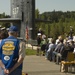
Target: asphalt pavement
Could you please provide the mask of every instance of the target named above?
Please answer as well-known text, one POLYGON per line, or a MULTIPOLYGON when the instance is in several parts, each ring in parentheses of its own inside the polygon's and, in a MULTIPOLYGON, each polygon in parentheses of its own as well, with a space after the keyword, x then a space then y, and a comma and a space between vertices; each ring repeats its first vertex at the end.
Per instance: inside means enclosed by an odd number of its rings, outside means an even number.
POLYGON ((28 75, 75 75, 75 73, 71 72, 73 73, 61 73, 60 70, 60 65, 58 65, 53 62, 51 62, 45 59, 45 56, 40 56, 33 55, 29 56, 26 56, 24 60, 23 67, 23 72, 28 73, 28 75))

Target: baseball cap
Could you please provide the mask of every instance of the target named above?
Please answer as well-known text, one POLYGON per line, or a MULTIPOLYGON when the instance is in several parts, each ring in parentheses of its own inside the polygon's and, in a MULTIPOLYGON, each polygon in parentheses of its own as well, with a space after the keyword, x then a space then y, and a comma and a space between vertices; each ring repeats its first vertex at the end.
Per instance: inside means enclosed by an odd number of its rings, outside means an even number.
POLYGON ((2 26, 1 30, 5 30, 7 28, 3 27, 2 26))
POLYGON ((38 36, 42 34, 40 33, 37 34, 38 36))
POLYGON ((18 30, 17 26, 10 26, 9 28, 9 32, 12 31, 13 32, 17 32, 18 30))

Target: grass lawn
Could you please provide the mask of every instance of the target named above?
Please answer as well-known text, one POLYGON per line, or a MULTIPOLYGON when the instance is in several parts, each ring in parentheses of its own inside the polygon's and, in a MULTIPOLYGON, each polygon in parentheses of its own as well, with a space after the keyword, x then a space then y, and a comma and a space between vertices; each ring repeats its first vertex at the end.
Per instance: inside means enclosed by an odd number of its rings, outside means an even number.
POLYGON ((26 55, 36 55, 36 50, 28 49, 26 49, 26 55))

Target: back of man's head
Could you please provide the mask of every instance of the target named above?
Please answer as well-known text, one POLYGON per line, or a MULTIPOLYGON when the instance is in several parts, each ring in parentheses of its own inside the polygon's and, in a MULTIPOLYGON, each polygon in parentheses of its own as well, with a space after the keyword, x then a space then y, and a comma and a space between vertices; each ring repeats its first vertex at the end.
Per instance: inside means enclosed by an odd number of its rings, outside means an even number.
POLYGON ((8 32, 9 35, 17 36, 18 30, 17 26, 10 26, 8 32))
POLYGON ((9 32, 18 32, 18 30, 17 26, 10 26, 9 28, 9 32))

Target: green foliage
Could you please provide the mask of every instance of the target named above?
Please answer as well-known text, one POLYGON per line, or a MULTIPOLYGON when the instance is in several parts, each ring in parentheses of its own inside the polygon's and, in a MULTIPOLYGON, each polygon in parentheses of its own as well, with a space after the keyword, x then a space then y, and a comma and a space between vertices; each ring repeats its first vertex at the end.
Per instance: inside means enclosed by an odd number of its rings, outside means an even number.
MULTIPOLYGON (((3 28, 4 27, 8 28, 10 24, 11 23, 6 23, 0 22, 0 26, 1 24, 3 28)), ((0 18, 9 18, 10 16, 9 15, 5 15, 5 13, 1 13, 3 14, 0 14, 0 18)))
MULTIPOLYGON (((74 27, 73 28, 73 35, 75 35, 75 11, 66 11, 68 12, 56 11, 55 10, 51 12, 45 12, 41 14, 39 14, 40 19, 50 21, 48 20, 52 21, 50 23, 48 22, 49 23, 45 22, 40 22, 36 23, 36 25, 37 31, 41 26, 42 30, 44 30, 45 34, 48 36, 52 37, 56 39, 59 35, 61 35, 65 37, 65 34, 69 35, 70 30, 70 26, 74 27)), ((39 10, 38 9, 38 11, 39 11, 39 10)))
POLYGON ((36 50, 28 49, 26 49, 26 55, 36 55, 36 50))
POLYGON ((36 19, 39 18, 39 10, 37 8, 35 12, 35 17, 36 19))

